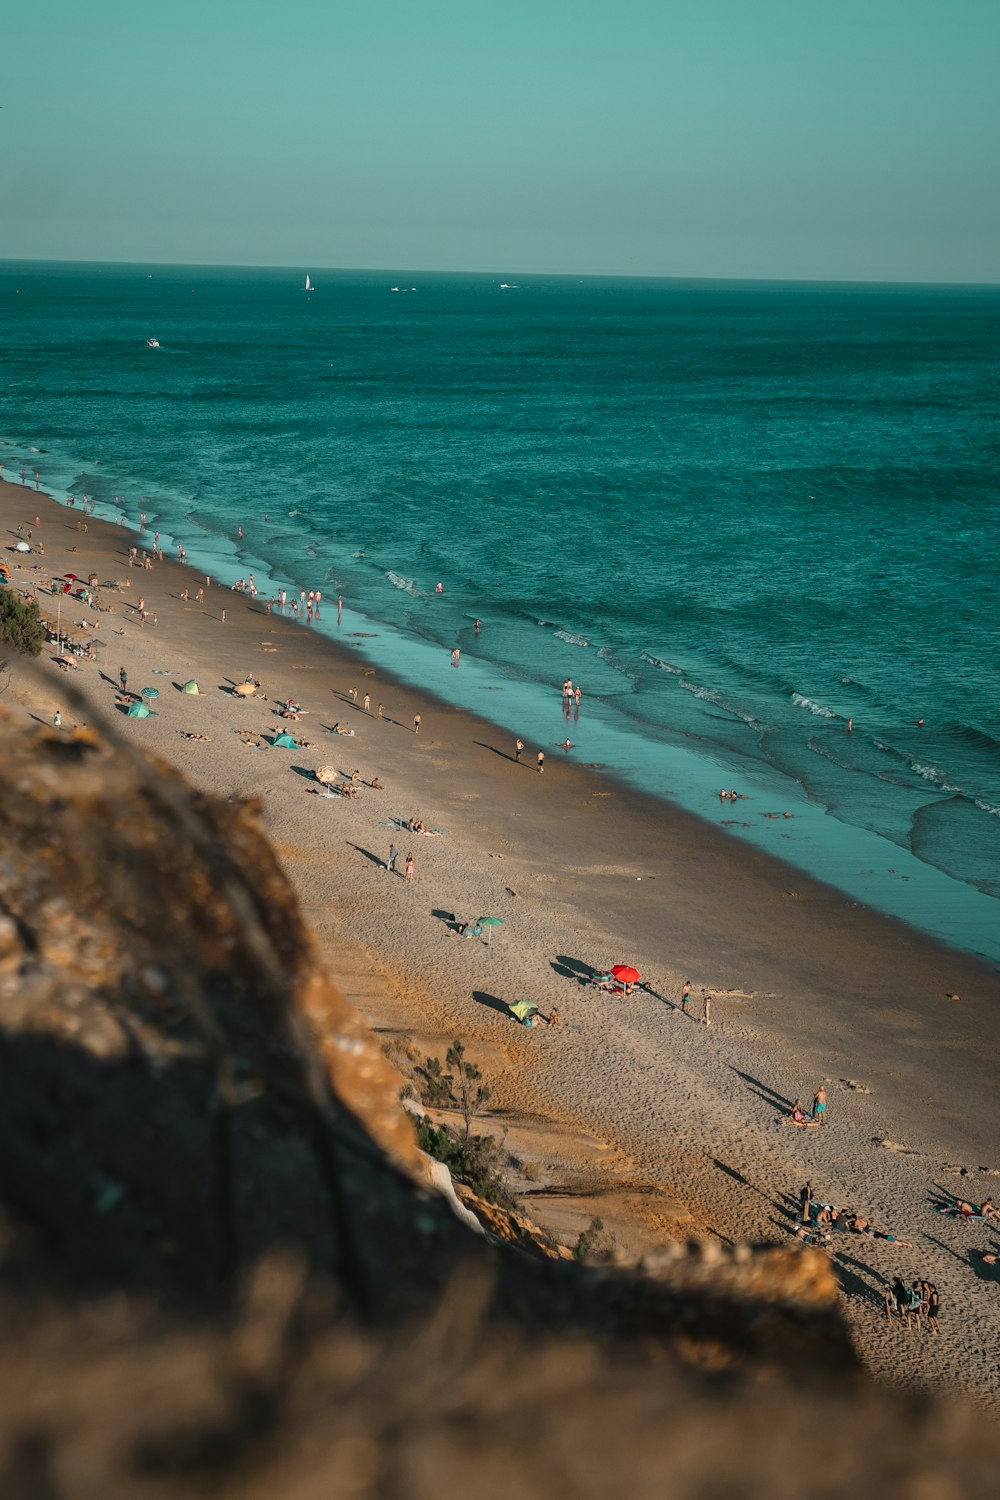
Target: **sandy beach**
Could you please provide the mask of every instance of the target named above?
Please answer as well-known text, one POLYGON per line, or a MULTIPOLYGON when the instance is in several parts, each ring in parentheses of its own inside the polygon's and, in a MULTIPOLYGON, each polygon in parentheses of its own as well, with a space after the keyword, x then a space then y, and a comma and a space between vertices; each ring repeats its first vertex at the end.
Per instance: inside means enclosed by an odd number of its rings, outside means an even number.
POLYGON ((1000 1327, 997 1271, 978 1257, 1000 1246, 1000 1233, 983 1222, 957 1222, 932 1207, 952 1193, 975 1202, 1000 1189, 1000 1138, 991 1106, 1000 1028, 998 977, 971 957, 948 950, 727 836, 717 803, 700 820, 598 775, 547 744, 545 774, 538 774, 533 743, 519 765, 507 733, 369 668, 352 654, 350 636, 332 642, 235 591, 209 584, 203 606, 192 601, 205 578, 169 559, 147 571, 127 567, 131 531, 87 517, 19 486, 3 484, 1 552, 19 592, 34 586, 44 617, 56 618, 55 576, 98 574, 108 614, 63 597, 61 623, 96 625, 97 659, 63 673, 49 648, 30 672, 14 661, 4 701, 46 725, 102 721, 222 798, 260 797, 265 825, 344 992, 384 1037, 410 1039, 422 1057, 461 1037, 487 1077, 493 1096, 483 1125, 505 1135, 526 1212, 570 1241, 598 1214, 624 1254, 639 1254, 678 1234, 788 1239, 801 1184, 811 1180, 815 1199, 857 1210, 913 1247, 841 1233, 832 1239, 850 1324, 869 1369, 893 1383, 965 1392, 996 1406, 1000 1381, 993 1352, 1000 1327), (942 1299, 941 1338, 884 1323, 881 1286, 896 1273, 936 1282, 942 1299), (624 961, 637 967, 650 986, 629 999, 595 990, 582 977, 624 961), (795 1097, 808 1104, 821 1083, 830 1097, 825 1127, 800 1130, 780 1122, 795 1097), (517 1027, 504 1005, 522 997, 560 1013, 560 1027, 517 1027), (122 667, 131 692, 156 688, 154 716, 129 720, 115 696, 122 667), (322 797, 314 772, 325 765, 362 778, 357 797, 322 797), (456 937, 454 923, 490 913, 504 919, 487 942, 456 937), (15 554, 18 527, 30 528, 45 553, 15 554), (280 720, 276 707, 290 697, 306 711, 298 723, 280 720), (264 695, 242 700, 231 691, 250 674, 264 695), (283 727, 306 746, 273 749, 268 742, 283 727), (435 832, 415 836, 399 825, 414 816, 435 832), (678 1008, 684 981, 693 983, 692 1015, 678 1008), (712 996, 711 1026, 701 1024, 703 988, 712 996), (396 876, 384 868, 391 844, 401 852, 396 876), (400 878, 407 853, 414 854, 413 881, 400 878), (193 677, 200 695, 179 691, 193 677))

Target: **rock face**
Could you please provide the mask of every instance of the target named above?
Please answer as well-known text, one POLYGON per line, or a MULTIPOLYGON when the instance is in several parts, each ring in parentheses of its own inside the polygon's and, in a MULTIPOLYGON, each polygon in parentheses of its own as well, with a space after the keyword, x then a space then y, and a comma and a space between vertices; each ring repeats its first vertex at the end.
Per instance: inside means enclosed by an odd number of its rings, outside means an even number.
POLYGON ((826 1259, 810 1252, 676 1247, 645 1275, 583 1267, 535 1247, 528 1221, 506 1214, 476 1234, 432 1186, 391 1068, 324 972, 253 807, 201 798, 173 772, 103 738, 26 729, 0 711, 6 748, 0 814, 0 1495, 11 1497, 282 1496, 463 1493, 473 1471, 479 1495, 605 1494, 613 1484, 635 1496, 703 1494, 724 1483, 737 1494, 797 1495, 803 1471, 784 1451, 788 1437, 831 1466, 809 1488, 830 1496, 859 1481, 885 1495, 918 1492, 895 1486, 960 1465, 967 1495, 996 1443, 948 1417, 916 1441, 895 1410, 862 1395, 826 1259), (869 1447, 855 1450, 841 1440, 848 1425, 869 1430, 869 1447))

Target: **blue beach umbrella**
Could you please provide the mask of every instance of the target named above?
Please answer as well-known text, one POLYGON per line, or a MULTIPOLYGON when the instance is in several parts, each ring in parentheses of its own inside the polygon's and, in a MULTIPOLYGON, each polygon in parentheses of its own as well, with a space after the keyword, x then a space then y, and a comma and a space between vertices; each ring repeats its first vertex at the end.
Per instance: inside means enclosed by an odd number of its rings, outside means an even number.
POLYGON ((151 716, 151 711, 143 702, 133 702, 129 707, 127 711, 127 716, 135 718, 145 718, 151 716))
POLYGON ((144 687, 141 691, 141 696, 146 699, 156 700, 160 695, 159 690, 152 687, 144 687))

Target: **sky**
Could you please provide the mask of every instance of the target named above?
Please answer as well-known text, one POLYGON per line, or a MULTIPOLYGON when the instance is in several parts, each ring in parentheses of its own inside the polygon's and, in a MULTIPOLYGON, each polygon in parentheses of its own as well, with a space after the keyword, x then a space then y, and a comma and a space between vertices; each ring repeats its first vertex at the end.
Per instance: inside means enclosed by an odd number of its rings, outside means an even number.
POLYGON ((341 268, 857 280, 995 282, 1000 278, 1000 4, 991 0, 844 0, 823 6, 793 0, 462 0, 181 0, 33 0, 5 25, 0 118, 0 257, 341 268))

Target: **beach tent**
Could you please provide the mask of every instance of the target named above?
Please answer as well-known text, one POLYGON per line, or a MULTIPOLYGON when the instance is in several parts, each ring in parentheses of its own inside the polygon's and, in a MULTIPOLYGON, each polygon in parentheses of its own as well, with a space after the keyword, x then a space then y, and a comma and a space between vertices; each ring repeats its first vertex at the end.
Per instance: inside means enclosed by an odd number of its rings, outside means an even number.
POLYGON ((518 1000, 508 1004, 508 1009, 513 1016, 523 1024, 529 1024, 532 1016, 539 1013, 537 1005, 529 1000, 518 1000))
POLYGON ((141 702, 133 702, 129 707, 127 711, 127 716, 137 718, 145 718, 150 716, 151 711, 145 703, 141 702))
POLYGON ((275 736, 272 742, 272 747, 291 748, 297 748, 297 742, 291 735, 281 732, 275 736))
POLYGON ((196 681, 192 679, 183 684, 181 691, 186 694, 193 695, 200 695, 200 689, 196 681))

